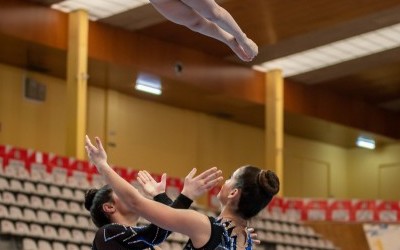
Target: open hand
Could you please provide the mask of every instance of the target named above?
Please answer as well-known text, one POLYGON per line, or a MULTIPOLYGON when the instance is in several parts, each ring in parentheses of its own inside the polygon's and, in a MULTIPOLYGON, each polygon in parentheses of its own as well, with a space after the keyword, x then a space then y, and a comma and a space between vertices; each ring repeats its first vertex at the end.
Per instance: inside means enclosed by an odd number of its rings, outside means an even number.
POLYGON ((258 237, 257 232, 256 234, 254 228, 250 228, 252 227, 248 228, 247 227, 247 231, 250 235, 250 239, 251 238, 253 244, 256 244, 258 245, 262 242, 258 239, 257 235, 258 237))
POLYGON ((107 163, 107 155, 102 145, 101 140, 97 137, 95 137, 96 143, 97 148, 91 143, 90 139, 86 134, 85 141, 85 148, 87 152, 89 160, 96 166, 99 172, 100 172, 100 167, 107 163))
POLYGON ((218 168, 214 167, 203 172, 194 178, 194 176, 196 173, 197 169, 193 168, 189 174, 185 177, 183 191, 182 189, 182 194, 193 200, 197 199, 197 198, 205 193, 215 186, 223 180, 222 171, 217 169, 218 168))
POLYGON ((144 170, 145 171, 139 171, 138 176, 137 174, 137 179, 145 195, 153 198, 157 195, 162 193, 165 192, 166 188, 166 174, 164 173, 161 178, 161 182, 156 182, 156 181, 148 172, 144 170))

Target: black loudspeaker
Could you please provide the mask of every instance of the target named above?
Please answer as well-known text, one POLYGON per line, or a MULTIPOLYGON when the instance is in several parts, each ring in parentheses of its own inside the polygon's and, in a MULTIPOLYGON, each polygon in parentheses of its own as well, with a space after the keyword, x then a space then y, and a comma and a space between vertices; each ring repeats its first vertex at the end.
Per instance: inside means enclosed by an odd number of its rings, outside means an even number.
POLYGON ((45 101, 46 97, 46 85, 38 82, 35 80, 31 78, 27 77, 25 77, 24 82, 24 94, 25 98, 32 100, 43 102, 45 101))

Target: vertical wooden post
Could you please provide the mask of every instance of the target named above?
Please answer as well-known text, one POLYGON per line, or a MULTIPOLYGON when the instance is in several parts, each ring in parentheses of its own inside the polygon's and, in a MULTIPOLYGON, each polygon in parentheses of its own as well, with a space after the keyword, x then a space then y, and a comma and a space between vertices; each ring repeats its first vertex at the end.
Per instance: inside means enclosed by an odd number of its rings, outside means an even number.
POLYGON ((85 155, 84 142, 84 137, 86 133, 87 93, 87 76, 88 48, 88 15, 86 11, 82 10, 77 10, 69 14, 67 66, 67 143, 66 152, 68 156, 74 157, 80 159, 84 159, 85 155))
POLYGON ((280 179, 280 190, 279 195, 283 196, 284 192, 283 165, 283 150, 284 130, 283 111, 284 100, 283 91, 284 83, 281 70, 272 70, 266 73, 266 91, 265 95, 266 99, 265 106, 265 134, 266 156, 266 168, 274 171, 280 179))

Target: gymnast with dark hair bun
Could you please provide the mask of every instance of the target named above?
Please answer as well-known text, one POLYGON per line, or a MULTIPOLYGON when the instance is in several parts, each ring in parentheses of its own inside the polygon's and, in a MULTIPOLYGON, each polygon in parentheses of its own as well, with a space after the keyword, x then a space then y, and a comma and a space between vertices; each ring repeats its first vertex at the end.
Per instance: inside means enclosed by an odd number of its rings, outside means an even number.
POLYGON ((222 249, 227 250, 243 249, 248 250, 252 250, 252 245, 251 234, 248 233, 248 221, 266 207, 272 199, 279 191, 279 180, 274 172, 267 170, 265 171, 253 166, 244 166, 237 169, 228 180, 226 180, 217 196, 221 204, 221 212, 218 217, 207 216, 196 211, 192 210, 178 209, 146 198, 140 194, 138 190, 127 182, 114 171, 107 163, 107 156, 100 139, 96 137, 96 146, 93 145, 88 137, 86 137, 86 149, 90 160, 97 168, 115 193, 126 205, 127 209, 142 217, 158 226, 167 230, 181 233, 186 235, 190 238, 184 249, 189 250, 199 249, 206 250, 222 249))
MULTIPOLYGON (((143 227, 137 227, 136 224, 139 218, 138 214, 127 206, 110 187, 108 184, 99 189, 91 189, 86 192, 84 206, 90 213, 93 223, 99 228, 96 233, 92 248, 94 250, 107 250, 142 249, 152 248, 167 239, 171 232, 160 228, 153 224, 143 227)), ((138 180, 143 191, 146 196, 151 197, 157 202, 176 208, 186 209, 189 208, 193 201, 221 181, 221 171, 214 167, 207 170, 195 177, 196 169, 193 169, 186 177, 184 183, 184 187, 181 193, 174 202, 165 194, 166 180, 166 174, 162 175, 161 181, 157 183, 147 171, 140 171, 138 174, 138 180)))

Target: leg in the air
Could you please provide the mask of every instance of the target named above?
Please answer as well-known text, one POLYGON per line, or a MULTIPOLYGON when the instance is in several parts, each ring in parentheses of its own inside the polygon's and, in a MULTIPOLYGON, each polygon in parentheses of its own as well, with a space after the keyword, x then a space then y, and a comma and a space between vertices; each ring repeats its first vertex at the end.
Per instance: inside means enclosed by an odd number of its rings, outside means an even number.
POLYGON ((220 6, 213 0, 180 0, 197 12, 202 16, 210 21, 216 23, 220 27, 229 33, 234 36, 237 41, 249 57, 254 58, 258 53, 258 48, 256 44, 250 39, 246 35, 241 29, 229 12, 220 6))
POLYGON ((173 22, 186 27, 194 31, 198 32, 202 34, 216 39, 226 44, 235 52, 238 57, 244 61, 250 61, 253 57, 248 56, 244 50, 240 45, 235 37, 227 32, 221 28, 216 24, 210 21, 202 16, 196 11, 191 8, 181 1, 177 0, 149 0, 152 4, 164 17, 173 22))

